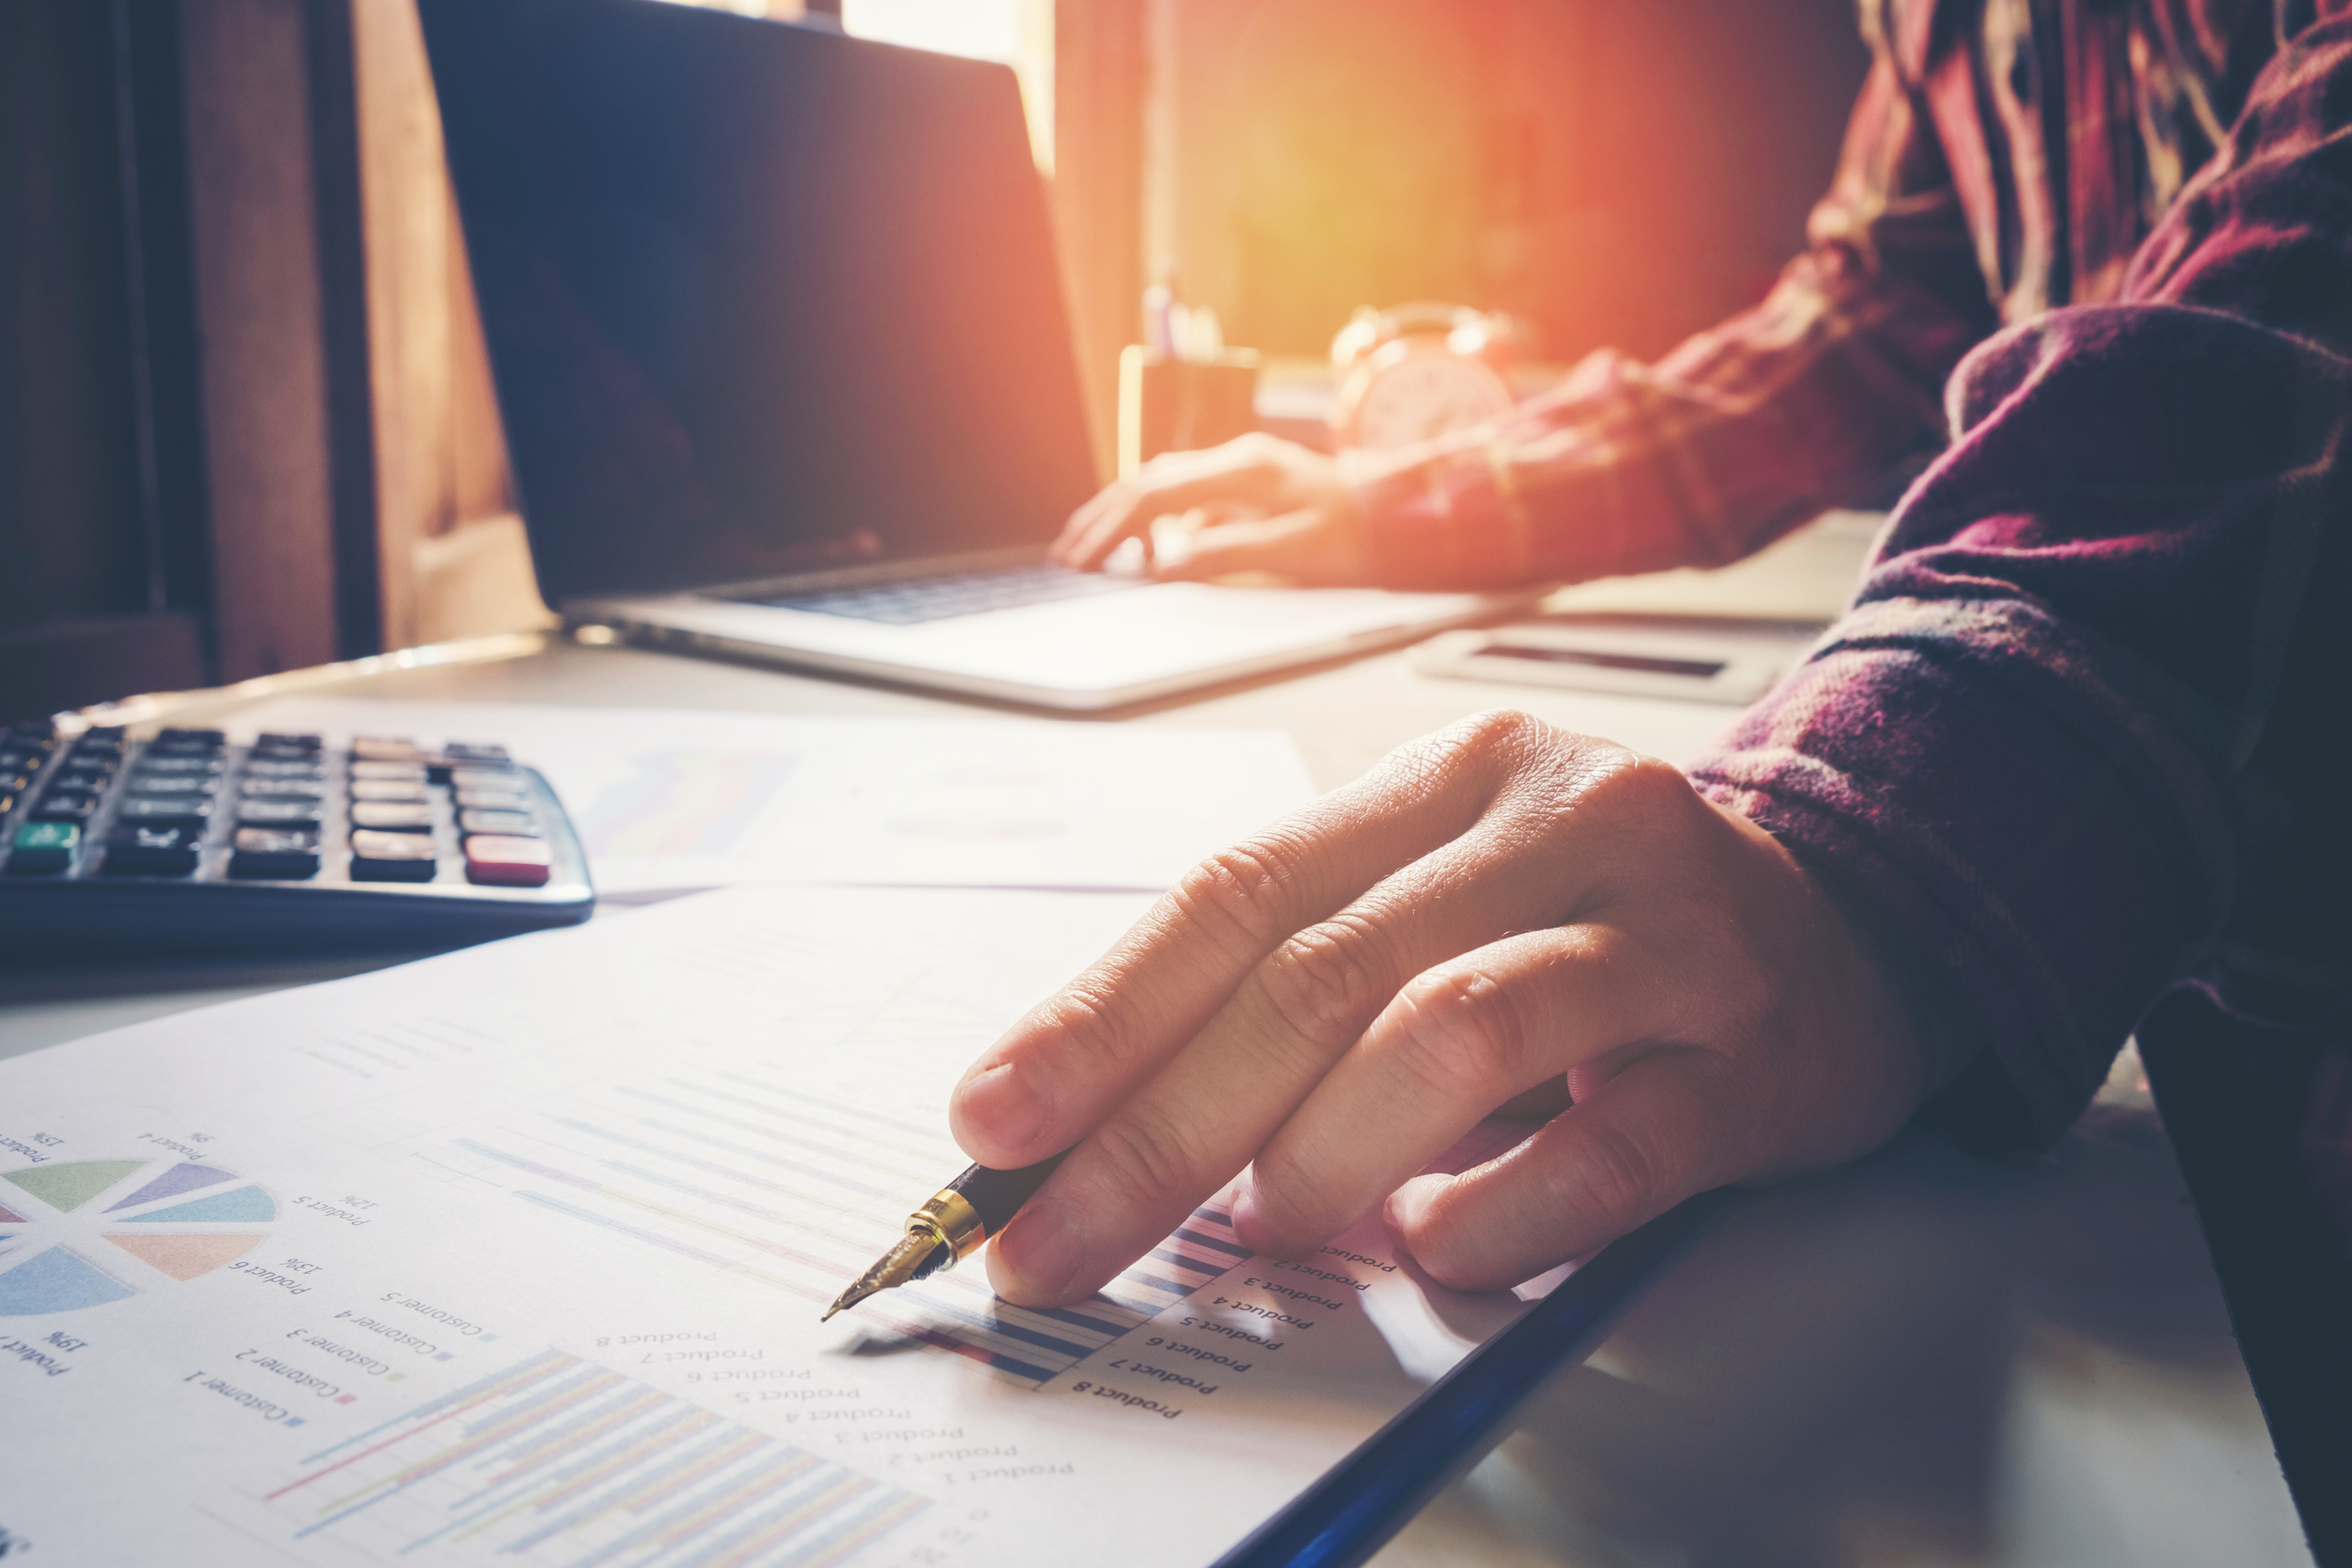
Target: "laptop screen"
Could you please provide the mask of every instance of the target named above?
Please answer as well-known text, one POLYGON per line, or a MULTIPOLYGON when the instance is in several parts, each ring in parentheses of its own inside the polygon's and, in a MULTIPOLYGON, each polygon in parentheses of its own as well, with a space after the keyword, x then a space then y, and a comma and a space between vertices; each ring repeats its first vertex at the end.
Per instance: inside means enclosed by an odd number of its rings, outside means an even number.
POLYGON ((507 433, 542 591, 555 604, 581 595, 718 586, 817 569, 1047 540, 1096 484, 1042 184, 1033 165, 1014 77, 1007 68, 647 0, 420 0, 451 167, 507 433))

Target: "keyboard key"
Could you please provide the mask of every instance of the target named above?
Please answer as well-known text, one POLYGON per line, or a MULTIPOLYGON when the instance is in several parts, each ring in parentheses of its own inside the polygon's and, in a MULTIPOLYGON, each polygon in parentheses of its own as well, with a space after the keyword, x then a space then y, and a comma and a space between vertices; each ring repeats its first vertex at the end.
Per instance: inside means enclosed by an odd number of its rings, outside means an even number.
POLYGON ((350 764, 349 773, 352 779, 422 784, 427 782, 427 773, 425 767, 417 763, 383 761, 355 761, 350 764))
POLYGON ((546 844, 536 838, 479 834, 464 840, 467 879, 478 885, 543 887, 551 878, 551 855, 546 844))
POLYGON ((325 768, 313 758, 254 758, 247 761, 243 771, 246 776, 251 778, 325 778, 325 768))
POLYGON ((248 777, 240 785, 240 795, 248 798, 272 798, 284 799, 303 798, 317 799, 325 795, 327 787, 324 781, 317 778, 290 778, 248 777))
POLYGON ((539 832, 535 816, 523 810, 472 809, 459 812, 459 827, 467 835, 510 835, 535 838, 539 832))
POLYGON ((747 600, 784 608, 891 624, 908 625, 1145 585, 1140 581, 1069 570, 1042 563, 877 585, 747 600))
POLYGON ((242 827, 236 832, 228 871, 231 878, 299 880, 316 876, 320 865, 319 835, 312 831, 262 827, 242 827))
POLYGON ((453 763, 461 763, 469 765, 498 764, 511 764, 511 759, 508 749, 502 745, 474 742, 450 742, 444 746, 444 755, 453 763))
POLYGON ((354 801, 350 809, 350 819, 355 828, 420 833, 429 833, 433 826, 433 813, 430 805, 419 803, 362 801, 354 801))
POLYGON ((272 827, 317 827, 321 821, 322 803, 316 799, 258 799, 247 797, 238 800, 236 815, 240 825, 272 827))
POLYGON ((106 874, 180 877, 194 874, 199 862, 204 828, 199 824, 120 825, 109 837, 103 870, 106 874))
POLYGON ((0 744, 0 770, 19 768, 37 769, 43 760, 43 753, 28 748, 0 744))
POLYGON ((81 829, 78 824, 65 822, 36 821, 24 824, 16 832, 6 870, 16 875, 53 875, 67 870, 80 842, 81 829))
POLYGON ((155 798, 135 796, 124 799, 116 808, 116 820, 126 823, 181 823, 200 826, 213 809, 210 795, 182 795, 155 798))
POLYGON ((30 786, 34 770, 20 767, 0 766, 0 793, 12 796, 30 786))
POLYGON ((352 833, 350 876, 359 881, 431 881, 438 869, 434 843, 429 837, 409 833, 362 830, 352 833))
POLYGON ((353 781, 350 786, 351 798, 356 802, 382 802, 425 803, 430 799, 425 784, 360 779, 353 781))
POLYGON ((493 770, 468 766, 452 769, 450 782, 454 787, 460 790, 487 789, 515 789, 520 783, 520 774, 511 770, 493 770))
POLYGON ((354 759, 390 762, 415 762, 421 753, 415 742, 406 739, 377 737, 357 737, 351 743, 351 752, 354 759))
POLYGON ((223 731, 209 729, 164 728, 158 732, 153 744, 159 747, 191 750, 217 751, 226 743, 226 736, 223 731))
POLYGON ((458 789, 454 792, 455 804, 461 809, 513 810, 526 809, 530 804, 529 796, 520 791, 505 789, 458 789))
POLYGON ((265 733, 257 736, 254 749, 279 752, 317 754, 322 749, 322 738, 316 734, 265 733))
POLYGON ((30 815, 37 820, 75 822, 87 821, 96 811, 99 798, 95 794, 59 790, 53 787, 46 792, 30 815))

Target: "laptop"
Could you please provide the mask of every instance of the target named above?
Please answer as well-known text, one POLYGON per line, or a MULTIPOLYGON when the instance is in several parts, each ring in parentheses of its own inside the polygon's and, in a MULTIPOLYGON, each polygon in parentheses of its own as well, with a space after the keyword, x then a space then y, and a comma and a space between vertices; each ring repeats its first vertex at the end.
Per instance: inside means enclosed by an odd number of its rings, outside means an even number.
POLYGON ((1009 68, 653 0, 420 0, 422 19, 501 412, 542 595, 571 622, 606 624, 637 642, 825 669, 1050 708, 1099 710, 1411 638, 1511 608, 1525 596, 1238 588, 1074 573, 1046 564, 1045 547, 1097 485, 1042 180, 1034 168, 1016 81, 1009 68))

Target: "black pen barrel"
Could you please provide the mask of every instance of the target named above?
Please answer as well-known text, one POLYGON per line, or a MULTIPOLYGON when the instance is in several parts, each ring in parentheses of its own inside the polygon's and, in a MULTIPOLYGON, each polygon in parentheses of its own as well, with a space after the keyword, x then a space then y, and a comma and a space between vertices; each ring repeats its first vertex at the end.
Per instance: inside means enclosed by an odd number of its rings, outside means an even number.
POLYGON ((1066 1151, 1041 1162, 1018 1169, 996 1170, 972 1164, 948 1184, 949 1190, 958 1192, 973 1209, 988 1235, 995 1235, 1038 1190, 1066 1157, 1066 1151))

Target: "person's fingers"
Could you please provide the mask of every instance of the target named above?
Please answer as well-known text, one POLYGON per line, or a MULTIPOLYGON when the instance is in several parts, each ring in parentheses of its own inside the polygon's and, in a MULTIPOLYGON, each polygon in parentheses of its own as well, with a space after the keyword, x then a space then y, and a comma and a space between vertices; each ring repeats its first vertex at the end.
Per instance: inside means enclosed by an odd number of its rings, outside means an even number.
POLYGON ((1323 584, 1360 580, 1333 520, 1320 510, 1302 510, 1265 518, 1218 521, 1198 529, 1154 552, 1152 575, 1170 581, 1205 581, 1244 572, 1271 572, 1304 584, 1323 584))
POLYGON ((1467 1291, 1507 1289, 1607 1243, 1692 1194, 1743 1178, 1756 1170, 1754 1110, 1738 1090, 1736 1069, 1715 1053, 1689 1047, 1663 1048, 1639 1058, 1510 1151, 1456 1176, 1423 1176, 1399 1188, 1387 1202, 1387 1222, 1418 1264, 1441 1283, 1467 1291))
MULTIPOLYGON (((1380 881, 1334 916, 1307 926, 1272 950, 1186 1046, 1099 1124, 997 1243, 991 1275, 1007 1299, 1034 1303, 1067 1301, 1092 1291, 1158 1240, 1249 1162, 1409 981, 1427 967, 1489 942, 1503 931, 1553 926, 1580 900, 1594 856, 1574 852, 1586 821, 1563 811, 1549 816, 1531 844, 1523 821, 1482 825, 1380 881)), ((1485 1099, 1467 1121, 1534 1080, 1530 1079, 1485 1099)), ((1462 1128, 1436 1138, 1442 1149, 1462 1128)))
POLYGON ((1403 987, 1255 1156, 1253 1185, 1235 1208, 1243 1239, 1258 1251, 1294 1256, 1324 1242, 1433 1161, 1500 1105, 1633 1043, 1656 1037, 1677 1021, 1680 988, 1635 939, 1609 925, 1579 924, 1522 932, 1427 968, 1403 987))
POLYGON ((1223 502, 1267 511, 1286 505, 1295 476, 1282 443, 1269 437, 1244 437, 1213 448, 1162 455, 1137 474, 1110 485, 1076 510, 1049 551, 1049 558, 1062 565, 1088 570, 1097 568, 1122 540, 1146 532, 1157 518, 1181 513, 1199 504, 1223 502))
POLYGON ((1521 715, 1484 715, 1393 752, 1364 777, 1189 872, 1106 956, 1022 1019, 972 1065, 950 1099, 950 1128, 965 1150, 985 1165, 1014 1168, 1066 1149, 1094 1127, 1202 1026, 1259 963, 1303 927, 1331 916, 1388 874, 1458 837, 1476 823, 1509 771, 1547 730, 1521 715))

